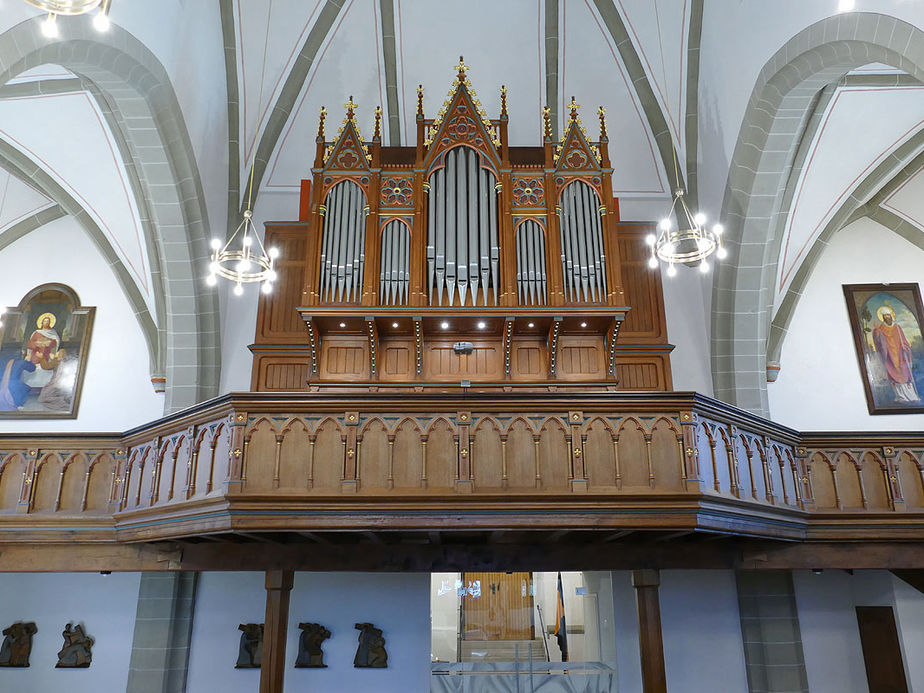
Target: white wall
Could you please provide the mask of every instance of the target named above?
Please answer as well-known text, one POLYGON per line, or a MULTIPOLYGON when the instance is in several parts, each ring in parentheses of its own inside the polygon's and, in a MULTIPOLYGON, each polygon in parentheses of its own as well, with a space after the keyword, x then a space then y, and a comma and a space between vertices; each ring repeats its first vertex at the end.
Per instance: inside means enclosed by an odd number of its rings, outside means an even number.
MULTIPOLYGON (((298 572, 296 576, 290 602, 285 679, 285 690, 292 692, 310 690, 316 693, 349 693, 362 690, 402 691, 425 691, 429 689, 430 617, 429 574, 317 573, 298 572), (298 622, 317 622, 327 627, 333 635, 323 644, 327 669, 294 669, 299 635, 298 622), (388 654, 388 668, 384 670, 353 668, 358 639, 357 622, 371 622, 383 630, 388 654)), ((259 670, 234 670, 240 640, 239 623, 263 623, 265 616, 264 572, 207 572, 200 575, 192 636, 187 691, 191 693, 252 693, 259 687, 259 670)))
POLYGON ((289 633, 286 658, 285 691, 292 693, 309 690, 313 693, 352 693, 358 691, 428 691, 430 683, 430 575, 425 573, 301 573, 296 573, 289 611, 289 633), (291 669, 297 653, 298 622, 315 622, 326 626, 333 634, 323 645, 326 669, 291 669), (353 667, 359 632, 353 626, 359 622, 370 622, 383 630, 388 654, 388 669, 357 669, 353 667))
POLYGON ((257 571, 249 572, 204 572, 200 574, 197 588, 187 681, 187 693, 253 693, 259 689, 259 669, 234 669, 238 654, 241 632, 237 629, 240 623, 264 623, 266 591, 264 585, 265 573, 257 571))
POLYGON ((660 605, 666 674, 668 690, 684 691, 688 693, 719 691, 744 691, 748 689, 738 605, 737 587, 733 570, 666 570, 661 572, 660 605))
POLYGON ((113 273, 93 243, 73 218, 65 217, 39 228, 0 251, 0 306, 16 306, 30 290, 43 283, 55 282, 68 285, 75 290, 83 305, 96 307, 83 390, 76 420, 0 420, 0 432, 51 431, 121 431, 157 418, 163 414, 163 395, 155 393, 150 380, 150 362, 148 349, 139 324, 113 273))
POLYGON ((0 690, 12 693, 47 693, 51 691, 67 691, 73 693, 124 692, 127 682, 141 573, 114 573, 106 576, 96 573, 4 573, 0 578, 0 630, 17 621, 35 621, 38 631, 34 637, 29 669, 0 669, 0 690), (61 633, 68 622, 83 624, 87 634, 95 639, 91 666, 86 669, 55 669, 57 654, 64 642, 61 633))
POLYGON ((781 368, 777 382, 767 384, 771 419, 801 430, 921 430, 924 426, 924 415, 869 415, 851 330, 842 285, 858 283, 910 282, 924 284, 924 251, 871 220, 864 217, 836 233, 818 261, 793 315, 781 352, 781 368))

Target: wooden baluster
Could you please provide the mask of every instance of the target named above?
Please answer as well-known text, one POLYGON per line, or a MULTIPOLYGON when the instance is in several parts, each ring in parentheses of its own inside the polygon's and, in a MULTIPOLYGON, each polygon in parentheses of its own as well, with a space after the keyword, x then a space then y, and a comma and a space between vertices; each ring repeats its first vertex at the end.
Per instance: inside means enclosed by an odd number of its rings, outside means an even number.
POLYGON ((280 485, 280 473, 281 453, 281 449, 284 438, 282 435, 275 435, 274 462, 273 488, 278 489, 280 485))
POLYGON ((614 482, 617 489, 622 489, 622 481, 619 457, 618 449, 619 435, 614 433, 611 437, 613 446, 614 456, 614 471, 615 473, 614 482))
POLYGON ((534 449, 534 464, 535 486, 538 490, 542 486, 540 456, 540 435, 533 435, 534 449))

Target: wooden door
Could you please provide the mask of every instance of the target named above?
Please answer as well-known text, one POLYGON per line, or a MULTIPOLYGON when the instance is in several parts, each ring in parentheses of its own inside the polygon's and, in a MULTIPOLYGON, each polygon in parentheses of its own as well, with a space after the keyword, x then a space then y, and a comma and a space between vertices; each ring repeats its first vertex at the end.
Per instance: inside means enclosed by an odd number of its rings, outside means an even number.
POLYGON ((465 591, 463 598, 463 640, 488 640, 492 641, 531 640, 534 636, 532 612, 533 608, 533 590, 531 573, 523 572, 506 573, 468 572, 462 574, 465 591))
POLYGON ((892 607, 865 607, 857 606, 856 610, 860 636, 870 693, 908 693, 900 645, 895 623, 892 607))

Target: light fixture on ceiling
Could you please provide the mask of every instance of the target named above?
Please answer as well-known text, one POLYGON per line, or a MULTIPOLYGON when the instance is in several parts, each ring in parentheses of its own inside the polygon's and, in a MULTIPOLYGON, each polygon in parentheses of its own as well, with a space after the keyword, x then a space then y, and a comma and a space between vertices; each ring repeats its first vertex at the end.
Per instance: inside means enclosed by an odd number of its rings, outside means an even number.
POLYGON ((855 0, 839 0, 838 5, 838 12, 849 12, 853 10, 855 6, 855 0))
POLYGON ((684 189, 678 184, 673 196, 672 204, 668 214, 658 223, 657 232, 648 234, 646 240, 651 252, 648 264, 653 270, 659 266, 659 260, 668 265, 667 274, 673 277, 676 273, 676 265, 698 265, 701 273, 707 273, 711 269, 707 260, 714 252, 719 260, 727 257, 727 251, 722 244, 723 226, 715 223, 711 228, 707 227, 707 217, 701 212, 693 213, 686 202, 684 189))
MULTIPOLYGON (((727 257, 727 251, 722 244, 723 227, 718 223, 708 228, 706 215, 701 211, 693 212, 688 206, 683 185, 680 178, 678 157, 674 142, 673 133, 670 133, 674 173, 674 189, 671 206, 664 218, 659 223, 655 233, 648 234, 645 239, 651 253, 648 262, 650 268, 655 269, 659 268, 659 261, 667 264, 667 274, 670 278, 676 275, 676 265, 698 266, 701 273, 708 273, 710 266, 707 260, 714 252, 719 260, 727 257)), ((665 84, 668 83, 664 62, 662 60, 662 74, 665 84)), ((662 38, 659 31, 658 40, 663 54, 662 38)))
POLYGON ((109 14, 111 0, 24 0, 29 4, 47 13, 46 19, 42 22, 41 29, 43 35, 48 38, 56 38, 59 34, 57 16, 76 16, 88 14, 97 10, 93 18, 93 25, 99 32, 106 32, 110 26, 109 14))
MULTIPOLYGON (((277 248, 272 247, 267 250, 264 246, 253 222, 252 199, 256 153, 256 136, 259 131, 257 126, 252 149, 254 153, 251 166, 246 208, 242 214, 242 221, 228 240, 223 243, 218 237, 211 241, 212 253, 206 283, 210 286, 216 286, 219 276, 235 283, 234 294, 239 296, 243 294, 243 284, 261 282, 263 293, 268 294, 272 292, 277 273, 274 267, 274 261, 280 256, 277 248)), ((258 104, 262 108, 262 100, 268 39, 272 12, 272 0, 270 0, 263 54, 263 72, 261 76, 260 93, 258 104)))

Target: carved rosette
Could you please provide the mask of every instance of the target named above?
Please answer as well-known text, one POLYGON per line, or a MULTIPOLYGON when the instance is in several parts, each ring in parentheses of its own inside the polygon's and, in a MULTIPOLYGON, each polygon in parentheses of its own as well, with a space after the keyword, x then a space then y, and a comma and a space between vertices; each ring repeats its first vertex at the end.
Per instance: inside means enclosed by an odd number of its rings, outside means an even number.
POLYGON ((390 176, 383 179, 381 190, 381 200, 384 207, 410 207, 413 203, 413 191, 410 177, 398 176, 390 176))
POLYGON ((515 178, 512 193, 514 206, 521 207, 539 207, 543 205, 545 200, 544 191, 544 180, 540 177, 525 176, 515 178))
POLYGON ((456 143, 470 144, 478 148, 485 148, 486 144, 481 129, 467 104, 461 102, 456 104, 453 115, 447 122, 442 134, 441 141, 442 145, 450 145, 456 143))

